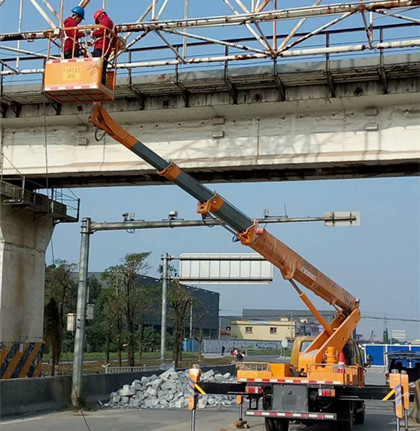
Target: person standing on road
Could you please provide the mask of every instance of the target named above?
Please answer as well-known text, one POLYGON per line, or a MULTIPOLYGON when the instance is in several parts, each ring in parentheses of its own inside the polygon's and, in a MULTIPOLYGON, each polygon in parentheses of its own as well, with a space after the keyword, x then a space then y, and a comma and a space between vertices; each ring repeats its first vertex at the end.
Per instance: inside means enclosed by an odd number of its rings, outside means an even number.
POLYGON ((102 84, 106 85, 106 71, 111 48, 114 37, 113 30, 114 32, 114 25, 113 21, 109 18, 105 10, 99 10, 94 13, 94 18, 95 24, 102 26, 107 28, 99 28, 95 30, 92 34, 93 38, 95 38, 94 49, 92 53, 92 57, 103 57, 102 84))
POLYGON ((223 344, 221 351, 221 356, 224 356, 225 351, 225 347, 223 344))
POLYGON ((79 39, 84 36, 84 33, 75 29, 67 29, 73 27, 77 27, 84 18, 85 14, 84 8, 79 6, 75 6, 71 11, 72 15, 65 19, 63 23, 64 31, 64 45, 63 50, 64 54, 64 58, 67 59, 74 57, 79 57, 81 53, 80 46, 78 42, 79 39))

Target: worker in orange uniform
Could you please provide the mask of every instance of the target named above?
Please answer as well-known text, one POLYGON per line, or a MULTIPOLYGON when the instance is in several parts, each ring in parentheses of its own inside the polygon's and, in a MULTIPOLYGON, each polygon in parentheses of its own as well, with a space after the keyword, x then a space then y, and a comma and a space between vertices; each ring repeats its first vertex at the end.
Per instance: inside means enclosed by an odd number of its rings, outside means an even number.
POLYGON ((67 59, 74 57, 79 57, 81 53, 80 46, 78 42, 79 38, 83 37, 84 33, 75 29, 67 29, 73 27, 77 27, 84 18, 85 14, 84 8, 79 6, 75 6, 71 11, 72 15, 65 19, 63 24, 64 30, 64 58, 67 59))
POLYGON ((92 33, 92 35, 95 39, 94 48, 92 55, 94 57, 103 57, 102 84, 106 85, 106 70, 114 36, 112 32, 114 31, 114 25, 113 21, 109 18, 105 10, 99 10, 94 13, 94 23, 105 27, 110 30, 106 30, 103 28, 99 28, 92 33))

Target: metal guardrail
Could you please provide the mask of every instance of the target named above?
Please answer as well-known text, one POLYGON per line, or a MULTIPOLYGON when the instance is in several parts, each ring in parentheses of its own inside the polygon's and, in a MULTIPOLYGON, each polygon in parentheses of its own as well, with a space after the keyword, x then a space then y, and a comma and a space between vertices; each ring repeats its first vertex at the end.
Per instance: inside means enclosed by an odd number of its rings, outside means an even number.
POLYGON ((110 365, 105 366, 105 374, 131 373, 145 371, 162 371, 167 370, 175 366, 173 361, 172 363, 166 364, 164 368, 159 365, 153 365, 131 366, 108 366, 110 365))

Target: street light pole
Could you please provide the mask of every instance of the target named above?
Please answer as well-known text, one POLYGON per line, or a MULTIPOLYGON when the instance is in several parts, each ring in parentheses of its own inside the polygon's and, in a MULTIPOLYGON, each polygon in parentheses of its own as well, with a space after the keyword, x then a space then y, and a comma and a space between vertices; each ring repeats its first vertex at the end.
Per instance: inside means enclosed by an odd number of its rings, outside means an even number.
POLYGON ((170 260, 170 256, 168 253, 164 253, 161 258, 163 261, 162 286, 162 302, 161 325, 161 345, 160 366, 161 370, 165 368, 166 344, 166 329, 167 307, 167 300, 168 274, 168 261, 170 260))
POLYGON ((90 227, 91 218, 83 218, 82 222, 81 231, 82 236, 80 253, 79 276, 77 307, 77 314, 75 338, 74 349, 73 378, 73 382, 71 398, 73 406, 78 407, 82 392, 83 360, 84 340, 86 316, 87 292, 88 265, 89 253, 90 227))
MULTIPOLYGON (((190 341, 193 337, 193 305, 191 302, 190 307, 190 320, 189 335, 190 341)), ((190 342, 192 343, 191 341, 190 342)))

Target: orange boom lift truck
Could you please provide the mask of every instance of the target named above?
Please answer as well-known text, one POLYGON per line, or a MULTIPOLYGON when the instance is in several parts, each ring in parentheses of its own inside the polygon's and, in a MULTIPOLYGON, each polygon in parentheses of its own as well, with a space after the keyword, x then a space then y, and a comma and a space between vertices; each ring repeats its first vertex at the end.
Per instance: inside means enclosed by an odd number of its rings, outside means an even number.
POLYGON ((358 345, 351 337, 360 319, 359 301, 336 283, 238 209, 185 172, 173 162, 166 161, 115 123, 100 103, 95 103, 90 122, 105 132, 158 170, 159 174, 170 180, 198 200, 198 213, 205 217, 210 215, 222 221, 235 232, 241 243, 250 247, 281 270, 283 278, 289 281, 295 290, 323 327, 323 331, 308 344, 304 339, 295 339, 291 363, 241 363, 237 373, 237 384, 199 383, 203 390, 208 393, 242 395, 250 401, 245 415, 265 417, 266 431, 286 431, 291 420, 312 424, 317 421, 328 421, 333 429, 341 431, 353 429, 355 423, 363 423, 365 412, 364 399, 379 399, 389 391, 385 386, 380 392, 364 387, 364 366, 358 345), (337 313, 332 322, 328 324, 299 286, 298 283, 326 301, 336 309, 337 313))
POLYGON ((245 415, 265 417, 266 431, 286 431, 291 420, 311 424, 317 421, 328 421, 333 429, 341 431, 353 429, 355 423, 363 423, 365 411, 364 399, 380 399, 388 393, 388 387, 366 387, 364 383, 364 367, 358 345, 351 337, 360 319, 359 301, 349 293, 295 252, 219 195, 200 183, 173 163, 166 161, 118 125, 103 107, 101 102, 113 100, 113 92, 115 85, 115 60, 110 71, 110 87, 101 85, 101 59, 83 58, 72 62, 61 59, 47 60, 44 83, 44 91, 47 96, 61 103, 76 103, 94 101, 90 122, 158 170, 159 174, 172 181, 198 201, 198 213, 205 217, 210 215, 220 220, 235 232, 241 243, 253 249, 278 268, 283 276, 292 286, 323 327, 323 332, 311 340, 297 338, 293 345, 291 363, 242 363, 237 371, 237 384, 209 383, 199 383, 205 392, 216 394, 235 394, 247 398, 249 405, 245 415), (333 306, 338 313, 331 323, 326 321, 298 285, 310 290, 333 306))

